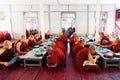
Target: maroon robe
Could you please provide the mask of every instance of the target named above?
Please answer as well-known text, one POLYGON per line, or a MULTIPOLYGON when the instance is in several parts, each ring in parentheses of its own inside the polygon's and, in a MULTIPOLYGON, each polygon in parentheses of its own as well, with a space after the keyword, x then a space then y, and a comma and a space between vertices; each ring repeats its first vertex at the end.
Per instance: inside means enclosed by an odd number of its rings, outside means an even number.
POLYGON ((20 47, 20 51, 24 51, 23 52, 27 51, 28 47, 28 44, 25 42, 19 40, 15 43, 14 48, 17 53, 17 43, 21 42, 22 43, 20 47))
POLYGON ((11 40, 12 39, 10 33, 6 32, 4 35, 4 39, 7 40, 11 40))
POLYGON ((59 37, 60 41, 66 46, 67 49, 67 39, 68 39, 66 35, 64 34, 63 34, 59 37))
POLYGON ((83 48, 81 45, 81 43, 79 42, 76 43, 75 41, 71 49, 72 53, 71 51, 71 54, 74 59, 76 55, 79 50, 83 48))
POLYGON ((34 47, 35 43, 34 40, 29 40, 28 43, 29 48, 30 47, 34 47))
POLYGON ((48 65, 52 65, 57 64, 56 68, 57 67, 64 66, 65 64, 66 58, 64 53, 61 49, 57 48, 54 48, 50 54, 50 58, 48 60, 47 58, 47 63, 48 65))
POLYGON ((75 58, 75 66, 80 70, 85 71, 89 71, 100 72, 100 69, 98 65, 89 65, 83 66, 84 61, 87 60, 88 60, 88 52, 89 54, 88 48, 84 48, 80 50, 77 54, 75 58))
POLYGON ((120 44, 116 44, 118 45, 114 45, 110 48, 113 52, 117 53, 120 52, 120 44))
POLYGON ((57 41, 55 46, 53 47, 56 48, 60 48, 66 55, 66 48, 64 44, 60 41, 57 41))
POLYGON ((74 42, 74 36, 73 36, 71 37, 70 38, 70 47, 71 49, 74 42))
POLYGON ((110 41, 108 37, 104 36, 101 40, 100 43, 102 45, 109 45, 110 43, 110 41), (102 41, 107 41, 107 44, 103 44, 105 43, 102 41))
POLYGON ((4 40, 4 35, 1 31, 0 33, 0 43, 3 42, 4 42, 5 38, 4 40))

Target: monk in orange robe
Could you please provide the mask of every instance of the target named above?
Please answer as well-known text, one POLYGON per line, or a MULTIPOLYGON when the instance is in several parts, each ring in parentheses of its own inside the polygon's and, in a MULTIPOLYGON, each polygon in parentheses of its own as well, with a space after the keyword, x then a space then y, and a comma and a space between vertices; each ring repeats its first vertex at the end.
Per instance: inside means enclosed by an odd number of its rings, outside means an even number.
POLYGON ((67 39, 68 39, 66 35, 62 33, 60 35, 59 33, 59 38, 62 43, 67 47, 67 41, 68 43, 67 39))
POLYGON ((48 63, 46 63, 48 67, 49 68, 53 68, 60 67, 65 65, 66 58, 64 53, 61 49, 57 48, 47 47, 46 49, 47 53, 51 54, 47 57, 47 61, 46 62, 48 63))
POLYGON ((4 40, 4 35, 2 31, 0 31, 0 43, 3 42, 4 42, 5 38, 4 40))
POLYGON ((29 50, 28 42, 25 36, 23 35, 22 35, 20 40, 17 41, 14 46, 16 53, 19 53, 19 55, 25 55, 29 50))
POLYGON ((12 39, 10 33, 9 34, 7 30, 4 34, 4 39, 7 40, 11 40, 12 39))
POLYGON ((90 44, 89 48, 84 48, 80 50, 77 54, 75 58, 75 65, 79 70, 84 71, 89 71, 96 72, 100 72, 100 68, 99 67, 96 63, 96 60, 100 57, 98 55, 94 56, 95 58, 92 57, 92 55, 95 51, 95 47, 91 45, 90 44))

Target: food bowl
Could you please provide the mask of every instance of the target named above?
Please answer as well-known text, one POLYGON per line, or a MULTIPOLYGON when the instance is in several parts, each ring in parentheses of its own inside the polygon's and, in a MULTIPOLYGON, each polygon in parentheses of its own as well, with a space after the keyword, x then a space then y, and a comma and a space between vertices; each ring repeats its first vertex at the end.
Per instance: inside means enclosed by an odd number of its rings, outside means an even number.
POLYGON ((36 57, 40 57, 43 56, 43 53, 39 52, 38 51, 35 55, 36 57))

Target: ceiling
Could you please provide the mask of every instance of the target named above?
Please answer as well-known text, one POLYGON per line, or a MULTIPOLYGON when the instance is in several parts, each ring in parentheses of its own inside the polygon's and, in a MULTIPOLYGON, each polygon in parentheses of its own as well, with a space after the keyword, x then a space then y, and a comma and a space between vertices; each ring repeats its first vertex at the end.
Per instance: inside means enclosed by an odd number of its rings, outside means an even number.
MULTIPOLYGON (((71 4, 96 4, 96 1, 98 0, 43 0, 44 2, 44 4, 49 5, 55 5, 62 4, 60 5, 68 4, 66 5, 71 4)), ((0 4, 39 4, 40 0, 0 0, 0 4)), ((103 4, 120 4, 120 0, 100 0, 100 3, 103 4)))

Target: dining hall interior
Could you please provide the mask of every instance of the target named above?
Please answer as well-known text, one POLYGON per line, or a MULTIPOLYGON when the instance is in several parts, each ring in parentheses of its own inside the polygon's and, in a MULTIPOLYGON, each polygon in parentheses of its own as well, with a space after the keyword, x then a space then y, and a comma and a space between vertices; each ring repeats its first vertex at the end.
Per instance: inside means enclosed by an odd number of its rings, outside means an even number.
POLYGON ((120 0, 0 0, 0 80, 120 80, 120 0))

